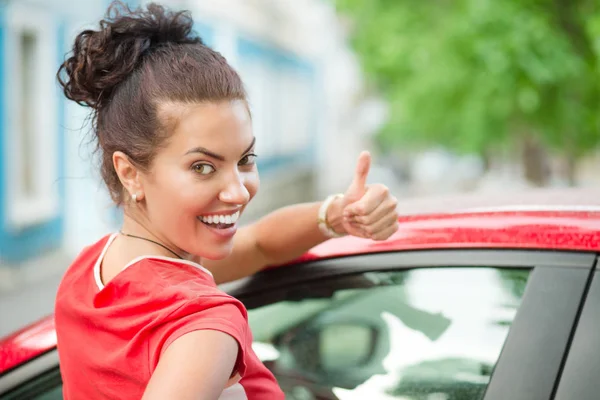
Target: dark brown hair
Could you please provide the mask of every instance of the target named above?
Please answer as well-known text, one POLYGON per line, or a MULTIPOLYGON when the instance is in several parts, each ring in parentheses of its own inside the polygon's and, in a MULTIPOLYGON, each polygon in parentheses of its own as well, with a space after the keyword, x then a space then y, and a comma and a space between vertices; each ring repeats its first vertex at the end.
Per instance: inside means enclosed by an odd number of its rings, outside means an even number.
POLYGON ((159 104, 166 101, 189 103, 231 100, 246 100, 246 94, 240 77, 221 55, 204 44, 199 36, 193 32, 193 21, 188 11, 172 12, 155 3, 148 4, 146 8, 131 9, 119 0, 111 4, 104 19, 99 22, 99 30, 85 30, 77 35, 69 58, 60 66, 57 76, 67 98, 92 108, 92 128, 96 135, 101 156, 101 173, 113 200, 118 204, 123 204, 123 188, 113 166, 112 156, 115 151, 123 151, 138 168, 148 169, 158 148, 169 136, 166 122, 159 120, 157 113, 159 104))

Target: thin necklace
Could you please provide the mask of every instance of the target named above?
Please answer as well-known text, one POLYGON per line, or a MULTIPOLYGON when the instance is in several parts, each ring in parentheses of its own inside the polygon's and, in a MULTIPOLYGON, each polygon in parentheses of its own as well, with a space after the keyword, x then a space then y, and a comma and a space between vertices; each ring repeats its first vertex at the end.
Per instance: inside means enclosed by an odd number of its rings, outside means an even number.
POLYGON ((184 259, 182 257, 172 250, 170 249, 166 246, 156 241, 146 238, 138 236, 125 233, 121 231, 120 230, 120 234, 133 238, 134 238, 147 241, 155 244, 163 248, 171 253, 180 259, 184 259))

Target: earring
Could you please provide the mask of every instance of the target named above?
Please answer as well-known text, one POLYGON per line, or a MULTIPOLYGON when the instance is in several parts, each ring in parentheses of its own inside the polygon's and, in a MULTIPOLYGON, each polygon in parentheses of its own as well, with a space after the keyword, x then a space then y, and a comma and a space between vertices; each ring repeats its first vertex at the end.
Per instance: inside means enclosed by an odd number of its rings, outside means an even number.
POLYGON ((137 202, 137 194, 135 193, 131 195, 133 202, 137 202))

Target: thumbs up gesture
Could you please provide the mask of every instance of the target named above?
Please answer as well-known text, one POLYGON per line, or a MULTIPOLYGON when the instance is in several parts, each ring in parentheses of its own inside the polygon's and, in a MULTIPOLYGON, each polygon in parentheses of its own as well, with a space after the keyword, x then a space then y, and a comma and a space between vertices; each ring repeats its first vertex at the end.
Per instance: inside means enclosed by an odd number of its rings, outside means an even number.
MULTIPOLYGON (((385 240, 398 230, 397 199, 389 193, 389 189, 383 184, 366 185, 366 183, 371 163, 371 155, 364 150, 359 156, 354 177, 350 185, 341 199, 338 207, 330 207, 327 218, 330 221, 341 221, 342 229, 349 235, 377 240, 385 240), (341 213, 341 219, 339 215, 329 215, 330 214, 341 213)), ((337 231, 340 230, 339 224, 333 228, 337 231)))

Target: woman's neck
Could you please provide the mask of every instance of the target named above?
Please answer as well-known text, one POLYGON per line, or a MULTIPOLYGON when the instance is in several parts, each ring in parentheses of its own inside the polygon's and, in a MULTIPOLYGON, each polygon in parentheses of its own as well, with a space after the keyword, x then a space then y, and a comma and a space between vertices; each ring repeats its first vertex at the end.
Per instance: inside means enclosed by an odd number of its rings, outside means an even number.
POLYGON ((165 235, 160 234, 157 229, 153 229, 152 225, 146 218, 135 215, 130 215, 133 213, 125 212, 123 224, 120 230, 120 233, 131 241, 145 242, 144 247, 148 249, 149 245, 160 249, 160 253, 168 252, 164 255, 171 257, 177 257, 183 259, 195 261, 192 256, 176 246, 167 239, 165 235))

